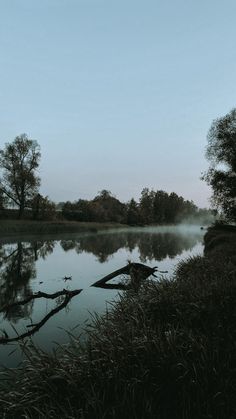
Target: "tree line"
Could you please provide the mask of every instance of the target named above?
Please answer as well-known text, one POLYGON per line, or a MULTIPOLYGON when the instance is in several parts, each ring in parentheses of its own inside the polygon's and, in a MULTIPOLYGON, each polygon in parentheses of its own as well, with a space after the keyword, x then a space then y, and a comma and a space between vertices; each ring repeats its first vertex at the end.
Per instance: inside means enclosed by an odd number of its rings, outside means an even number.
MULTIPOLYGON (((169 193, 162 190, 150 190, 146 187, 142 190, 140 199, 137 203, 133 198, 127 203, 122 203, 109 191, 103 190, 92 200, 79 199, 74 202, 67 201, 56 205, 46 196, 42 196, 39 191, 41 180, 37 173, 41 156, 39 144, 35 140, 29 139, 25 133, 16 137, 12 143, 6 143, 4 148, 0 150, 0 210, 5 210, 12 206, 18 209, 18 218, 24 217, 27 211, 33 219, 52 219, 62 214, 65 219, 80 221, 117 222, 134 225, 175 223, 188 218, 201 218, 209 215, 209 210, 203 209, 198 209, 192 201, 187 200, 173 192, 169 193)), ((210 163, 208 171, 202 177, 211 187, 213 192, 212 199, 212 206, 221 213, 223 217, 231 221, 236 221, 236 108, 223 117, 213 121, 207 136, 208 142, 206 156, 210 163)))
POLYGON ((60 203, 63 216, 67 220, 82 221, 113 222, 131 225, 163 224, 180 222, 189 219, 196 220, 200 218, 207 217, 212 213, 208 210, 204 209, 198 209, 196 205, 191 201, 187 200, 173 192, 169 194, 167 192, 160 190, 155 191, 144 188, 141 193, 141 196, 138 202, 133 198, 127 203, 123 203, 114 196, 107 190, 102 190, 93 200, 86 200, 82 199, 72 202, 69 201, 60 203))

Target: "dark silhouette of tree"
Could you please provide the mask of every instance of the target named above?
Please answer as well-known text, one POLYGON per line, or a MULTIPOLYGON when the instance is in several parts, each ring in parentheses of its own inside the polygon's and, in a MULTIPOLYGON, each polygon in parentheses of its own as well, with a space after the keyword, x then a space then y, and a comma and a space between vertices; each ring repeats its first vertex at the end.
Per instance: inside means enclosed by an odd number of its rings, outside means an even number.
POLYGON ((167 192, 160 190, 158 191, 156 191, 155 194, 153 201, 153 219, 154 223, 161 224, 165 223, 167 220, 166 212, 167 210, 168 194, 167 192))
POLYGON ((140 217, 140 213, 138 203, 132 198, 127 204, 127 219, 126 221, 128 225, 137 225, 141 223, 140 217))
POLYGON ((140 215, 141 219, 144 224, 149 224, 153 222, 153 205, 154 195, 154 191, 149 191, 149 189, 148 188, 144 188, 141 193, 141 196, 139 205, 140 211, 140 215))
POLYGON ((213 192, 212 201, 215 206, 223 211, 224 215, 229 219, 236 220, 236 107, 231 112, 220 118, 213 121, 207 137, 208 143, 206 154, 206 156, 210 163, 210 167, 203 177, 212 188, 213 192))
POLYGON ((123 222, 125 215, 125 204, 121 203, 117 198, 112 195, 110 191, 102 190, 93 200, 91 203, 91 207, 93 212, 93 221, 97 220, 107 222, 105 221, 118 222, 123 222))
POLYGON ((131 225, 166 224, 179 222, 186 218, 198 216, 198 210, 192 201, 187 200, 173 192, 169 194, 163 190, 156 191, 143 188, 139 204, 132 198, 128 203, 124 204, 112 195, 110 191, 104 190, 99 193, 92 201, 79 199, 77 202, 64 202, 62 209, 62 213, 63 217, 69 220, 82 221, 111 222, 116 222, 131 225))
POLYGON ((38 193, 38 194, 34 196, 31 202, 32 212, 33 218, 37 220, 52 220, 56 215, 56 207, 55 203, 50 200, 47 196, 45 197, 38 193))
POLYGON ((108 221, 121 223, 122 221, 124 224, 126 217, 126 206, 113 196, 110 191, 102 190, 94 199, 90 201, 81 199, 76 202, 72 203, 68 201, 63 205, 62 209, 62 213, 65 218, 69 220, 82 221, 87 221, 108 222, 108 221))
POLYGON ((40 179, 36 174, 36 170, 39 165, 39 160, 41 155, 38 142, 28 138, 26 134, 21 135, 16 137, 12 143, 6 143, 5 148, 0 151, 0 169, 2 173, 2 177, 0 179, 0 189, 5 196, 15 205, 19 208, 19 218, 22 217, 25 207, 29 204, 33 197, 37 194, 40 183, 40 179))
POLYGON ((147 188, 144 188, 141 194, 141 196, 139 208, 140 212, 140 216, 144 224, 154 224, 175 223, 181 221, 188 216, 193 215, 197 216, 197 207, 190 201, 186 200, 182 197, 173 192, 169 194, 166 192, 161 190, 156 192, 147 188))
POLYGON ((92 221, 92 211, 90 201, 86 200, 81 199, 77 200, 79 201, 73 202, 68 201, 62 204, 62 216, 68 220, 81 221, 89 222, 87 221, 92 221))

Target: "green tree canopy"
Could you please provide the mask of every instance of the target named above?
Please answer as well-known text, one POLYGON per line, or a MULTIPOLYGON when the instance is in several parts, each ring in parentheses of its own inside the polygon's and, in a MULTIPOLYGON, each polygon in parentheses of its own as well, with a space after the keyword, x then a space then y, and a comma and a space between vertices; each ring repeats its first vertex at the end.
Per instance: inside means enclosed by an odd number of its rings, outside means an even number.
POLYGON ((12 143, 6 143, 4 149, 0 151, 0 169, 1 173, 0 182, 0 190, 11 202, 19 208, 19 218, 21 218, 25 208, 35 195, 37 194, 40 183, 40 179, 36 174, 36 170, 39 165, 40 153, 40 148, 37 141, 28 138, 26 134, 21 135, 16 137, 12 143))
POLYGON ((206 156, 210 163, 210 167, 203 177, 212 188, 213 192, 212 201, 216 207, 221 209, 226 217, 232 220, 236 220, 236 107, 231 112, 220 118, 213 121, 207 137, 208 141, 206 156))

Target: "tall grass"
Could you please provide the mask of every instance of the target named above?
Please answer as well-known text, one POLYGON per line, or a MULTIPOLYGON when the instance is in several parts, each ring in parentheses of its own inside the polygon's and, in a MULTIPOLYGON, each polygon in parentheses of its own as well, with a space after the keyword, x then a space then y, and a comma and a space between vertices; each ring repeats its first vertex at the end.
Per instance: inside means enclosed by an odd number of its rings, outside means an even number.
POLYGON ((146 281, 138 292, 128 290, 104 317, 95 317, 92 326, 88 328, 88 341, 82 345, 79 339, 70 336, 71 342, 67 347, 60 348, 51 355, 46 354, 29 343, 22 346, 27 359, 20 369, 5 371, 2 375, 2 386, 0 390, 0 401, 3 418, 58 418, 105 419, 116 418, 207 419, 236 419, 236 266, 222 252, 216 256, 191 258, 179 265, 172 280, 168 281, 163 278, 158 282, 146 281))

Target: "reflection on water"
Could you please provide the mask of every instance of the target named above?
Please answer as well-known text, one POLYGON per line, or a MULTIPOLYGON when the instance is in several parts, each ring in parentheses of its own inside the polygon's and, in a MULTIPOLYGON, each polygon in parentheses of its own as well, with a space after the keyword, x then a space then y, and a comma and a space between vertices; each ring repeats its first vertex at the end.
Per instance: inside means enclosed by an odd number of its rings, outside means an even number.
MULTIPOLYGON (((6 304, 10 304, 17 300, 23 300, 33 293, 30 286, 30 280, 36 277, 35 261, 41 258, 45 259, 47 255, 53 251, 54 243, 50 241, 42 242, 35 241, 27 243, 29 242, 16 241, 18 242, 8 245, 0 244, 0 308, 6 304)), ((22 306, 13 306, 12 308, 5 312, 5 317, 9 320, 14 322, 17 319, 23 317, 30 317, 32 310, 32 303, 31 302, 22 306)))
MULTIPOLYGON (((59 333, 54 333, 58 326, 67 328, 76 324, 82 325, 89 318, 88 311, 94 311, 103 312, 106 306, 106 301, 114 300, 117 296, 120 288, 115 286, 106 288, 102 290, 89 288, 91 284, 101 277, 127 264, 127 260, 144 263, 150 266, 161 265, 164 269, 171 271, 181 255, 187 256, 189 254, 202 251, 201 243, 203 234, 199 227, 186 228, 168 227, 150 228, 126 229, 96 233, 70 236, 64 235, 59 238, 54 236, 46 239, 36 237, 29 239, 12 239, 0 242, 0 309, 16 301, 25 300, 33 293, 40 291, 49 292, 56 292, 64 288, 72 290, 77 289, 84 289, 81 294, 73 298, 67 308, 67 313, 64 309, 44 326, 44 333, 40 331, 37 335, 37 343, 42 344, 47 348, 53 346, 49 342, 55 340, 59 333), (66 283, 65 278, 71 278, 66 283)), ((21 305, 14 305, 0 313, 0 330, 4 333, 9 333, 9 325, 16 325, 24 331, 30 319, 39 321, 53 308, 52 304, 31 299, 28 303, 21 305)), ((0 353, 8 351, 0 345, 0 353)), ((59 341, 66 342, 65 332, 64 337, 59 341)))
POLYGON ((153 260, 160 261, 167 257, 173 258, 177 255, 181 254, 184 250, 191 250, 202 237, 202 233, 198 232, 185 234, 181 234, 180 231, 173 229, 168 231, 160 229, 158 230, 147 228, 148 229, 129 231, 125 231, 118 233, 98 234, 94 236, 85 236, 78 239, 68 240, 61 240, 60 243, 64 251, 75 249, 78 254, 84 252, 90 253, 97 257, 100 263, 104 263, 115 253, 120 249, 125 249, 131 253, 136 247, 139 252, 140 261, 144 263, 153 260))

